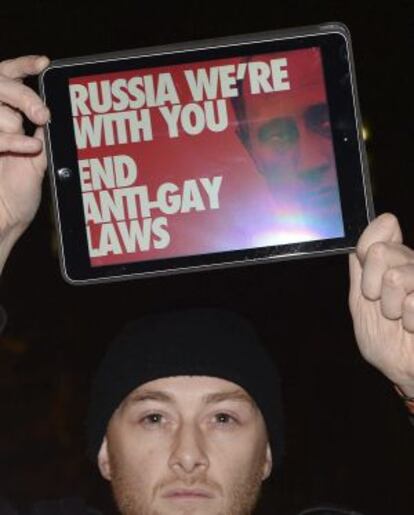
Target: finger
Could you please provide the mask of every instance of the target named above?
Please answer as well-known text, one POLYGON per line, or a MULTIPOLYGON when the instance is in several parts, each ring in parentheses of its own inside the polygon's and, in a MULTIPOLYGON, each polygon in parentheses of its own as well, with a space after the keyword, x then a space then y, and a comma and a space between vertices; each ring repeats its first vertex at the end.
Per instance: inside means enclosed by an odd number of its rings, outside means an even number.
POLYGON ((13 107, 21 111, 34 123, 38 125, 44 125, 49 119, 50 115, 48 110, 38 95, 30 88, 14 80, 2 78, 0 81, 0 101, 13 107))
POLYGON ((359 260, 363 263, 366 255, 371 245, 377 242, 387 242, 402 243, 402 235, 398 220, 395 216, 389 213, 384 213, 372 221, 366 228, 359 239, 356 250, 359 260))
POLYGON ((385 272, 383 279, 383 284, 381 298, 381 307, 383 315, 387 318, 395 320, 401 318, 403 314, 404 304, 406 296, 414 292, 414 264, 403 266, 392 268, 385 272))
POLYGON ((362 268, 362 278, 361 287, 363 295, 371 300, 379 300, 381 296, 382 286, 384 274, 391 268, 400 267, 414 263, 414 251, 401 244, 381 242, 376 242, 371 245, 366 253, 365 259, 362 268))
POLYGON ((50 62, 46 56, 30 55, 29 56, 25 56, 14 59, 7 60, 0 63, 0 74, 12 79, 20 79, 32 75, 38 74, 48 66, 50 62))
POLYGON ((0 105, 0 133, 3 132, 13 134, 23 134, 23 119, 21 114, 17 111, 5 105, 0 105))
POLYGON ((350 283, 349 302, 349 306, 352 314, 356 306, 356 302, 361 294, 361 288, 362 268, 360 263, 355 253, 349 254, 349 271, 350 283))
POLYGON ((414 334, 414 293, 407 296, 404 302, 403 316, 402 319, 403 325, 406 330, 414 334))
POLYGON ((44 130, 42 127, 38 127, 35 132, 34 137, 39 141, 41 145, 42 151, 37 154, 38 155, 33 156, 33 163, 35 167, 42 176, 47 166, 47 161, 45 147, 44 130))
POLYGON ((42 142, 38 139, 24 135, 8 134, 4 133, 0 135, 0 153, 9 152, 20 154, 32 154, 40 152, 42 148, 42 142))

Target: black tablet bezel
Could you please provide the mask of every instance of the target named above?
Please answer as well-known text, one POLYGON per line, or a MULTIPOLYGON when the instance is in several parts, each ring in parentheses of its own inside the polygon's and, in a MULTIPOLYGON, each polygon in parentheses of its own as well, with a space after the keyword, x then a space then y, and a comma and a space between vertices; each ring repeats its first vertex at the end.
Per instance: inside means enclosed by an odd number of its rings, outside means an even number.
POLYGON ((120 54, 103 55, 52 62, 48 69, 42 74, 40 81, 42 95, 51 111, 51 121, 47 127, 47 137, 50 175, 54 192, 55 208, 61 239, 61 265, 64 276, 70 283, 80 283, 124 279, 152 274, 174 273, 206 268, 255 263, 272 260, 347 251, 355 247, 358 237, 373 215, 372 203, 357 99, 349 34, 344 25, 330 24, 325 26, 239 37, 138 50, 120 54), (319 46, 322 56, 333 137, 345 233, 343 238, 328 239, 275 246, 102 266, 97 267, 90 264, 84 219, 79 175, 75 173, 68 179, 57 177, 58 170, 65 168, 77 171, 77 157, 69 95, 68 82, 70 78, 184 63, 191 63, 236 56, 284 51, 319 46))

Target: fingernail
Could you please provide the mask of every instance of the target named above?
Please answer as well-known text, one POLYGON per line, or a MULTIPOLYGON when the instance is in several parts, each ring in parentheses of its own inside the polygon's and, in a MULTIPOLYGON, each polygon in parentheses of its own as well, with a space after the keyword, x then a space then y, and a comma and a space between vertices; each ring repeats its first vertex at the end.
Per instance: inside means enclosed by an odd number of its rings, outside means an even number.
POLYGON ((44 123, 49 120, 50 116, 50 112, 48 108, 46 106, 42 105, 38 105, 32 109, 32 113, 34 118, 36 118, 36 120, 40 122, 44 122, 44 123))
POLYGON ((50 61, 48 57, 46 56, 42 56, 37 59, 37 63, 36 64, 39 70, 41 70, 47 67, 50 61))
POLYGON ((35 138, 31 138, 30 140, 27 140, 27 149, 30 151, 34 152, 38 152, 40 151, 42 147, 42 143, 39 139, 35 138))

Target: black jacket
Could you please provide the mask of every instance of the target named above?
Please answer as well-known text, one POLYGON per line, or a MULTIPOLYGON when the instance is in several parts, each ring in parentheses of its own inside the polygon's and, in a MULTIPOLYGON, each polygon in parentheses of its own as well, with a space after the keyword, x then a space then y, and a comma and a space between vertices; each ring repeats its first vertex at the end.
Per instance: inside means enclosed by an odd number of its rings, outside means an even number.
POLYGON ((65 499, 54 501, 49 501, 39 502, 32 506, 28 511, 24 510, 18 510, 5 501, 0 499, 0 515, 101 515, 101 513, 86 506, 82 500, 78 499, 65 499))

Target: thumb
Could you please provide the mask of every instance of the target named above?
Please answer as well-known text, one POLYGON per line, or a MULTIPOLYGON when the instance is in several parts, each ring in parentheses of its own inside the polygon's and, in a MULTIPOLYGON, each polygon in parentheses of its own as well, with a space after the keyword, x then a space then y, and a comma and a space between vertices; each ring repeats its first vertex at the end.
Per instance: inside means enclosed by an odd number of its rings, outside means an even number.
POLYGON ((365 229, 358 242, 356 251, 359 259, 363 263, 369 248, 372 244, 379 242, 383 242, 402 243, 402 233, 397 219, 392 213, 384 213, 372 221, 365 229))
POLYGON ((352 314, 354 312, 357 304, 358 299, 360 298, 361 292, 362 271, 362 267, 356 253, 349 254, 349 275, 350 281, 349 302, 349 306, 352 314))
POLYGON ((44 130, 42 127, 38 127, 34 133, 34 137, 42 142, 42 147, 41 151, 37 154, 33 156, 32 161, 34 166, 36 170, 42 178, 47 167, 47 160, 45 148, 45 143, 44 130))

